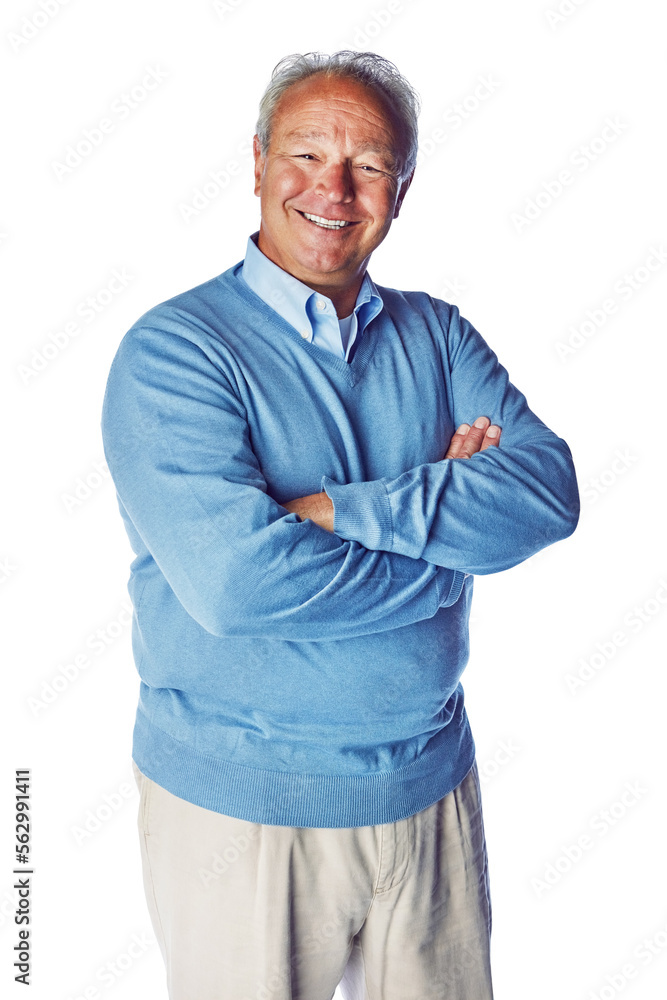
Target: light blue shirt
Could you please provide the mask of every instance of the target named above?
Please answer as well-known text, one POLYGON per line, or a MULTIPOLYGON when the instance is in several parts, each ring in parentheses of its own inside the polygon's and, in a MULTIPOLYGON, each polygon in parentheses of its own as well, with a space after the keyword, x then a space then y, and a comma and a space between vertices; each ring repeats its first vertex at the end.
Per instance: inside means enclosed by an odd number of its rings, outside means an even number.
POLYGON ((367 325, 383 309, 383 301, 368 273, 364 275, 354 309, 350 316, 339 320, 333 302, 326 296, 314 290, 275 264, 257 247, 258 230, 248 238, 246 254, 241 273, 244 280, 255 293, 274 309, 309 342, 349 362, 351 358, 355 341, 360 340, 367 325))

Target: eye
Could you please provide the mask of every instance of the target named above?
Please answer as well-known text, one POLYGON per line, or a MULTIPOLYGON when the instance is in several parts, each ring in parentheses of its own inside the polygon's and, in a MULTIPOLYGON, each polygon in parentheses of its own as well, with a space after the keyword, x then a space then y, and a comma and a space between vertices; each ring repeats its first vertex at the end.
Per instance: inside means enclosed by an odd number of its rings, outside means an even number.
POLYGON ((309 157, 313 159, 315 159, 314 158, 313 154, 295 154, 297 158, 302 158, 309 157))

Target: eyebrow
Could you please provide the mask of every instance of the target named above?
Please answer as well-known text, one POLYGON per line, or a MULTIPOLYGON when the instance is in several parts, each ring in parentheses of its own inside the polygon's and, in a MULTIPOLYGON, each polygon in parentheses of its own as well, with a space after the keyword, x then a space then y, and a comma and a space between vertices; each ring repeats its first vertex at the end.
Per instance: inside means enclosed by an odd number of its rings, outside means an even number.
MULTIPOLYGON (((397 168, 397 159, 394 153, 388 147, 369 142, 357 147, 357 153, 373 152, 381 156, 385 161, 386 165, 393 169, 397 168)), ((314 130, 293 130, 285 134, 284 140, 321 141, 325 140, 329 137, 327 133, 320 130, 312 129, 314 130)))

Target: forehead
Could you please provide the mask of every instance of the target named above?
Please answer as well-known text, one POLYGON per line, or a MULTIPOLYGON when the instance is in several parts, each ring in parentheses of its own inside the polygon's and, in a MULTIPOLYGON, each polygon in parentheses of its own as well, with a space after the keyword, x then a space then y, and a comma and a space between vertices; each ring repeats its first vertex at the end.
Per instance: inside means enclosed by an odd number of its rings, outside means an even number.
POLYGON ((365 137, 372 138, 393 149, 395 145, 395 137, 390 116, 381 96, 369 86, 348 77, 327 77, 322 74, 315 74, 290 86, 282 95, 274 112, 273 131, 275 136, 280 132, 281 138, 293 133, 307 132, 314 135, 318 133, 323 137, 331 132, 343 131, 354 135, 363 133, 365 137))

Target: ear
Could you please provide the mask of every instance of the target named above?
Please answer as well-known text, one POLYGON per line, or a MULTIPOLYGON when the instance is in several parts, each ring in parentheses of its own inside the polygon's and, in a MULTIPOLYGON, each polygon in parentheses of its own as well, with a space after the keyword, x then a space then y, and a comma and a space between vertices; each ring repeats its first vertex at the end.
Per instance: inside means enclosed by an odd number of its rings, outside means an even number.
POLYGON ((256 196, 260 195, 261 178, 263 171, 265 160, 261 153, 260 142, 256 133, 253 137, 254 174, 255 179, 254 192, 256 196))
POLYGON ((410 175, 401 184, 396 203, 393 219, 398 217, 403 200, 413 178, 415 170, 414 172, 414 168, 410 175))

